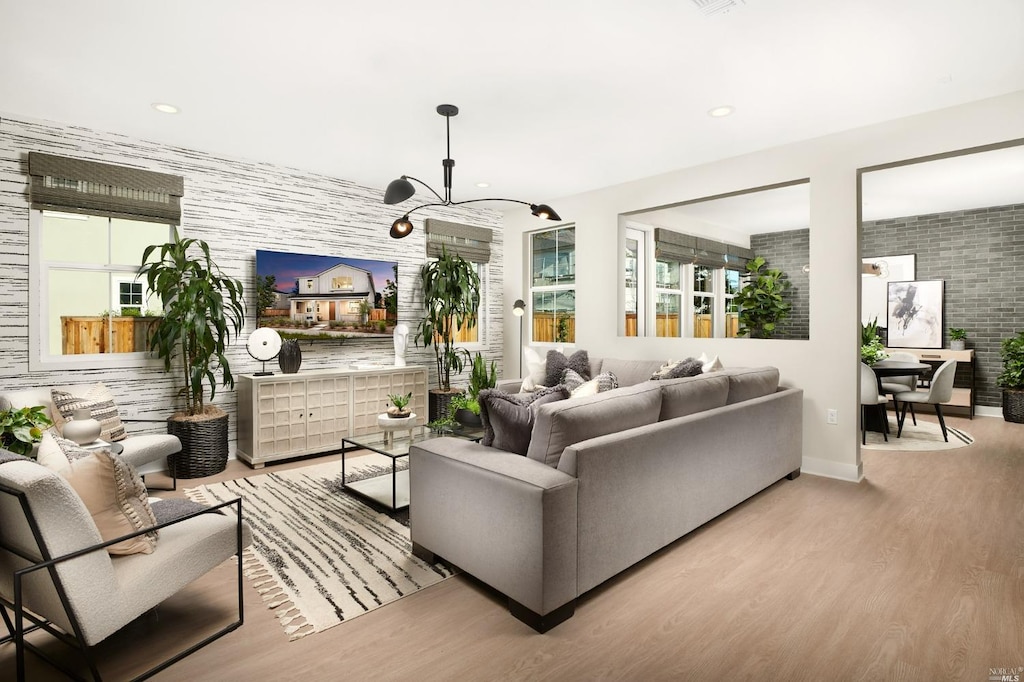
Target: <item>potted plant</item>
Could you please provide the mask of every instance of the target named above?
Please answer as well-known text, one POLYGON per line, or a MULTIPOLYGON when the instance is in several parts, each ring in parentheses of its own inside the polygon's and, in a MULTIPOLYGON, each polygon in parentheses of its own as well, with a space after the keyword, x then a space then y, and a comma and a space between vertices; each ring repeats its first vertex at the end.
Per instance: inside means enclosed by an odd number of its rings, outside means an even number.
POLYGON ((743 276, 744 285, 733 300, 740 308, 738 315, 739 325, 739 333, 754 338, 772 338, 778 324, 789 316, 792 305, 785 300, 786 293, 792 286, 785 273, 778 269, 766 268, 766 260, 759 255, 748 262, 743 276))
POLYGON ((35 444, 41 441, 43 434, 43 429, 52 426, 52 422, 46 414, 44 405, 19 408, 11 408, 0 411, 0 445, 11 452, 31 457, 35 444))
POLYGON ((478 426, 482 424, 480 416, 479 393, 483 390, 493 388, 497 385, 497 371, 496 362, 492 360, 489 366, 479 352, 474 355, 470 376, 470 382, 467 395, 454 398, 452 402, 453 415, 456 421, 467 426, 478 426))
POLYGON ((1016 423, 1024 423, 1024 331, 1020 331, 1016 336, 1001 340, 1000 348, 1003 370, 997 378, 997 383, 1003 390, 1003 414, 1006 421, 1016 423))
POLYGON ((878 333, 877 321, 877 317, 866 325, 861 324, 861 355, 862 361, 870 366, 888 357, 878 333))
POLYGON ((961 328, 949 328, 950 346, 951 350, 958 351, 965 350, 967 334, 966 330, 961 328))
POLYGON ((165 312, 151 338, 150 347, 164 362, 165 371, 170 371, 176 359, 184 384, 179 393, 184 399, 184 409, 168 418, 168 432, 182 440, 182 452, 169 458, 169 462, 179 478, 192 478, 224 471, 228 452, 228 414, 206 401, 207 390, 211 401, 215 396, 219 376, 221 385, 233 388, 234 381, 226 354, 232 333, 236 335, 241 331, 244 315, 243 286, 238 280, 224 275, 212 259, 208 243, 197 239, 180 239, 175 229, 173 241, 160 245, 150 245, 144 251, 139 276, 145 276, 149 290, 160 297, 165 312), (150 263, 150 256, 158 253, 158 258, 150 263))
POLYGON ((413 394, 410 392, 404 395, 398 394, 389 394, 388 397, 391 405, 386 410, 387 415, 391 418, 408 418, 411 414, 411 410, 409 407, 413 394))
POLYGON ((448 405, 452 396, 460 392, 451 389, 451 374, 463 372, 464 361, 470 358, 468 351, 454 345, 457 330, 475 325, 477 309, 480 303, 480 280, 475 267, 457 254, 450 254, 443 248, 440 258, 422 265, 420 276, 424 298, 425 314, 418 326, 415 341, 434 348, 439 387, 430 391, 429 417, 431 421, 448 414, 448 405))

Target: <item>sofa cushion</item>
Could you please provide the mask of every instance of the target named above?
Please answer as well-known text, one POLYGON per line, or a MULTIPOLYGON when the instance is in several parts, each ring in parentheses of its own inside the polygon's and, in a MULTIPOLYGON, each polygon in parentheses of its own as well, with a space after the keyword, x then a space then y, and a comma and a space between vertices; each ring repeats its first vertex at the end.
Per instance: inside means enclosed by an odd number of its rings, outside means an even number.
POLYGON ((562 383, 570 392, 570 397, 576 397, 586 395, 595 395, 598 393, 614 389, 618 387, 618 381, 614 374, 610 373, 603 373, 595 376, 588 381, 573 369, 566 369, 564 374, 562 383))
POLYGON ((645 382, 638 385, 620 388, 597 395, 572 399, 542 406, 538 409, 528 450, 527 457, 556 467, 563 451, 569 445, 603 435, 657 422, 660 415, 662 392, 660 385, 654 382, 645 382))
POLYGON ((727 376, 729 381, 729 395, 727 404, 732 404, 775 393, 778 389, 780 374, 778 368, 772 367, 762 367, 758 368, 736 368, 721 370, 721 374, 727 376))
POLYGON ((113 396, 104 383, 97 383, 84 393, 76 393, 63 389, 55 388, 51 391, 53 406, 52 415, 55 426, 63 432, 64 424, 72 418, 75 409, 88 408, 92 417, 101 423, 100 439, 110 442, 122 440, 127 436, 113 396))
POLYGON ((563 385, 552 387, 542 388, 532 393, 524 394, 511 394, 495 389, 487 389, 480 391, 478 398, 484 434, 480 444, 520 455, 526 455, 530 440, 536 412, 540 405, 565 399, 568 395, 568 391, 563 385))
POLYGON ((729 393, 729 381, 727 377, 716 374, 701 374, 697 376, 663 380, 659 382, 662 390, 662 399, 660 420, 667 420, 721 407, 727 404, 729 393))
POLYGON ((606 358, 601 362, 601 372, 611 372, 617 377, 620 387, 631 386, 649 380, 652 374, 660 369, 663 361, 657 360, 629 360, 606 358))
MULTIPOLYGON (((71 461, 71 473, 66 478, 71 486, 79 496, 92 517, 103 540, 107 541, 155 525, 156 520, 148 501, 148 495, 145 485, 133 468, 118 456, 105 449, 99 449, 71 461)), ((107 551, 112 555, 122 555, 140 553, 151 554, 155 547, 158 532, 155 531, 108 546, 107 551)))
POLYGON ((677 361, 670 360, 650 376, 651 380, 675 379, 679 378, 696 376, 702 373, 702 363, 691 357, 677 361))
POLYGON ((551 350, 547 352, 546 365, 546 379, 544 385, 553 386, 560 384, 566 369, 572 369, 582 376, 587 380, 591 378, 588 354, 587 350, 578 350, 567 357, 559 350, 551 350))

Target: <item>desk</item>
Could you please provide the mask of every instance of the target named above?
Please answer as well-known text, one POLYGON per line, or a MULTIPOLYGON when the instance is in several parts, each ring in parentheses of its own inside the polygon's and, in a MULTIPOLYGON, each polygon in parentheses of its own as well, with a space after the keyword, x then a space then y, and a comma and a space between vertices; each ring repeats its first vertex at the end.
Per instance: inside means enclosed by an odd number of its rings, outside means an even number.
MULTIPOLYGON (((875 373, 879 395, 882 395, 882 378, 897 376, 921 376, 931 371, 932 366, 926 363, 903 361, 883 360, 871 365, 871 370, 875 373)), ((867 411, 866 428, 871 431, 882 432, 885 426, 874 415, 873 411, 867 411)))
POLYGON ((975 374, 975 350, 971 349, 956 351, 949 349, 932 349, 901 348, 888 350, 898 350, 915 354, 920 361, 936 368, 947 360, 953 359, 957 361, 957 375, 954 386, 951 400, 943 404, 944 407, 958 407, 967 409, 972 420, 975 410, 976 379, 975 374))

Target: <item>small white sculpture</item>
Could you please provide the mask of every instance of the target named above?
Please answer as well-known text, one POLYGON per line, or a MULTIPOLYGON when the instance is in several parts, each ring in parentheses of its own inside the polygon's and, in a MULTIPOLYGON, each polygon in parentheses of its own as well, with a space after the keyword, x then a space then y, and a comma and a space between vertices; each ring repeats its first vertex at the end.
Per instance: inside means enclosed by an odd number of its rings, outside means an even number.
POLYGON ((406 366, 405 356, 409 332, 409 327, 405 324, 397 324, 394 330, 395 366, 402 367, 406 366))

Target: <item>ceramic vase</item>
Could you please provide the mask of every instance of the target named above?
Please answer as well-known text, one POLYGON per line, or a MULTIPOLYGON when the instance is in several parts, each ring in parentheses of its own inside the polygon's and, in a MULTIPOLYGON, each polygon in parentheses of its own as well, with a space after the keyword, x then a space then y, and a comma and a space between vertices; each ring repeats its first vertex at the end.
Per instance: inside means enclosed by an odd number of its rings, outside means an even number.
POLYGON ((301 365, 302 356, 300 347, 297 339, 288 339, 283 341, 278 357, 279 365, 282 372, 288 374, 293 373, 297 373, 301 365))
POLYGON ((72 419, 66 422, 63 428, 63 437, 68 439, 80 445, 85 445, 93 442, 98 439, 102 428, 100 422, 92 418, 90 409, 86 408, 80 408, 73 411, 72 419))
POLYGON ((955 339, 950 341, 950 346, 951 350, 958 351, 962 351, 966 349, 966 341, 962 339, 955 339))

